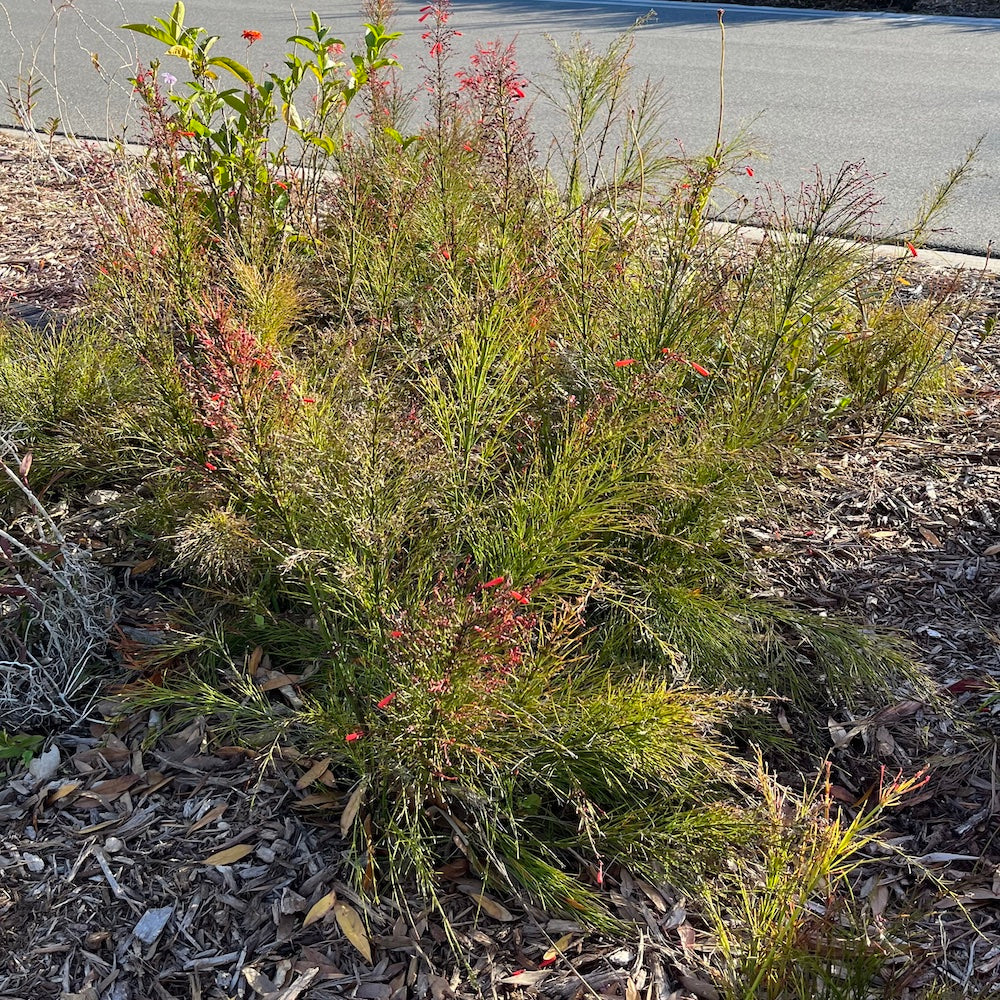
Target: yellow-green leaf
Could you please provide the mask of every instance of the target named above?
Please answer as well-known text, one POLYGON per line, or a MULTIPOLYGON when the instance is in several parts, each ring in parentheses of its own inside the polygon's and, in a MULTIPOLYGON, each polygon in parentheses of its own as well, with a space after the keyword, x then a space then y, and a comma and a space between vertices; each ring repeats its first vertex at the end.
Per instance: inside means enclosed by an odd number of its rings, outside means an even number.
POLYGON ((282 116, 284 121, 293 129, 297 131, 301 131, 303 126, 300 116, 294 104, 289 103, 285 103, 282 108, 282 116))

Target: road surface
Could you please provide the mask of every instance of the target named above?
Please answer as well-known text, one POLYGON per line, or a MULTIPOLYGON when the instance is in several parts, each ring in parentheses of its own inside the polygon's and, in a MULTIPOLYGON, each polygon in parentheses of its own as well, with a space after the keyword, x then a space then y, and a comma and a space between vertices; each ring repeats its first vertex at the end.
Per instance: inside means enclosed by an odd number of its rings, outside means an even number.
MULTIPOLYGON (((727 8, 726 131, 750 124, 754 148, 769 159, 754 158, 755 178, 742 184, 751 196, 754 185, 777 182, 794 191, 816 164, 830 172, 846 161, 862 160, 881 181, 883 231, 887 234, 913 217, 921 200, 980 136, 985 136, 972 176, 956 194, 932 243, 943 248, 982 252, 1000 236, 1000 20, 852 14, 731 6, 727 8)), ((637 75, 661 78, 671 99, 664 129, 690 152, 705 150, 715 138, 720 37, 713 4, 575 0, 455 0, 452 26, 463 32, 455 54, 470 50, 475 39, 517 38, 519 59, 527 77, 534 80, 552 70, 546 33, 565 45, 576 31, 601 45, 652 8, 657 18, 638 30, 634 62, 637 75)), ((31 64, 42 87, 36 99, 36 121, 58 114, 63 126, 83 135, 139 135, 134 110, 129 110, 127 77, 137 58, 156 56, 158 46, 117 30, 121 24, 167 15, 172 0, 0 0, 0 81, 22 95, 31 64)), ((246 58, 252 66, 280 66, 284 39, 296 29, 292 8, 278 0, 188 0, 188 24, 201 24, 224 37, 215 50, 246 58), (264 37, 247 53, 239 35, 244 28, 261 31, 264 37)), ((420 0, 400 0, 396 28, 406 33, 397 50, 414 83, 420 83, 420 0)), ((324 18, 349 42, 358 38, 361 19, 356 0, 313 0, 324 18)), ((539 100, 539 134, 548 136, 555 125, 539 100)), ((0 108, 0 124, 14 124, 9 107, 0 108)), ((295 3, 299 16, 307 15, 311 5, 295 3)))

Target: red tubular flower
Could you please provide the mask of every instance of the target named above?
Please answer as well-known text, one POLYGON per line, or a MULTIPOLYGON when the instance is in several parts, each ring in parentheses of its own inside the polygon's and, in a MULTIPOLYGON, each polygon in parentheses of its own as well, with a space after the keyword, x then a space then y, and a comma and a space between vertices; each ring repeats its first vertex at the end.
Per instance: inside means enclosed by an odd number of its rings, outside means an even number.
POLYGON ((754 177, 754 171, 752 167, 748 166, 746 168, 746 173, 748 177, 754 177))
POLYGON ((251 45, 263 38, 262 33, 256 30, 248 30, 250 29, 242 31, 242 38, 248 42, 251 45))
POLYGON ((513 598, 519 603, 526 606, 529 602, 528 598, 517 591, 511 590, 509 595, 513 598))
POLYGON ((389 633, 391 638, 396 639, 403 637, 403 632, 400 630, 393 630, 389 633))
POLYGON ((915 246, 911 242, 907 241, 905 245, 911 256, 916 257, 918 252, 915 246))
POLYGON ((618 360, 614 362, 614 366, 620 368, 629 366, 634 363, 635 359, 631 358, 626 359, 618 360))
POLYGON ((376 707, 381 710, 387 708, 396 697, 398 692, 392 692, 379 701, 376 707))
POLYGON ((505 582, 505 576, 498 576, 483 584, 483 588, 491 588, 499 585, 505 582))
POLYGON ((207 460, 204 464, 204 466, 208 471, 213 472, 217 471, 217 466, 207 460))
POLYGON ((698 374, 703 377, 710 377, 710 372, 702 366, 694 362, 688 362, 689 366, 698 374))
POLYGON ((361 731, 357 731, 346 734, 345 741, 349 743, 354 742, 362 738, 365 734, 361 731))

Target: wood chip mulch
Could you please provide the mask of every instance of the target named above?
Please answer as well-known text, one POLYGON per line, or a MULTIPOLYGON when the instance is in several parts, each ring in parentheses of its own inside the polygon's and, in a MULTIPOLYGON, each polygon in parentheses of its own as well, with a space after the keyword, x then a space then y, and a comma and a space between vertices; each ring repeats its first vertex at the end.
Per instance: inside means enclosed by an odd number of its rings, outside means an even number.
POLYGON ((499 991, 515 997, 544 986, 543 995, 566 1000, 579 995, 625 996, 655 987, 654 996, 668 996, 681 971, 668 958, 687 913, 666 890, 622 876, 612 902, 617 914, 642 928, 628 943, 585 934, 576 924, 482 895, 482 887, 457 873, 440 898, 461 958, 457 958, 438 912, 361 899, 345 884, 345 841, 328 816, 341 797, 326 791, 306 793, 310 785, 323 789, 322 762, 259 758, 236 746, 208 750, 203 722, 149 749, 148 718, 126 733, 62 740, 58 775, 20 773, 0 786, 0 997, 75 1000, 260 997, 278 1000, 337 998, 468 997, 499 991), (555 943, 566 958, 545 964, 544 955, 555 943), (362 939, 360 951, 352 941, 350 920, 362 939))
MULTIPOLYGON (((359 897, 349 889, 348 845, 339 826, 348 801, 319 762, 214 745, 202 721, 169 740, 150 736, 156 722, 148 715, 59 740, 32 767, 0 760, 0 999, 137 1000, 148 998, 410 998, 521 997, 718 998, 715 988, 692 971, 712 943, 669 887, 646 884, 621 871, 606 880, 610 909, 637 929, 619 937, 585 934, 576 925, 488 895, 460 873, 442 884, 442 905, 457 937, 449 942, 440 914, 413 899, 408 907, 359 897)), ((918 921, 898 951, 899 995, 914 996, 934 975, 952 981, 960 992, 994 984, 1000 967, 999 725, 988 697, 1000 687, 1000 347, 984 333, 1000 311, 1000 281, 961 278, 980 305, 954 317, 960 376, 957 405, 881 436, 844 433, 775 471, 783 506, 780 517, 744 521, 739 527, 752 552, 759 592, 901 631, 932 670, 942 692, 942 705, 926 705, 901 692, 898 703, 863 718, 841 713, 830 719, 830 749, 838 793, 849 802, 882 763, 893 773, 930 764, 931 785, 892 818, 892 843, 921 865, 890 854, 858 886, 876 933, 891 938, 894 915, 917 904, 918 921)), ((82 186, 65 172, 105 169, 92 153, 54 145, 51 152, 0 132, 0 210, 10 222, 0 254, 0 296, 23 309, 69 310, 81 305, 89 256, 98 232, 82 186)), ((916 270, 909 294, 930 294, 944 275, 916 270)))

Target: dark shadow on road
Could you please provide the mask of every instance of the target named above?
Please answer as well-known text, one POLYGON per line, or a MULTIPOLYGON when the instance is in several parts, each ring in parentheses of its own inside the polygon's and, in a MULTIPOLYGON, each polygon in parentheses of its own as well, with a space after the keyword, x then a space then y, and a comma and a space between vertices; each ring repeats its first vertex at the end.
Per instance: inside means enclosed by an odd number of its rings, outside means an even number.
MULTIPOLYGON (((897 13, 874 13, 858 11, 836 12, 790 8, 756 8, 732 4, 709 2, 703 4, 673 3, 667 0, 645 4, 632 2, 589 0, 482 0, 470 4, 460 0, 455 6, 454 13, 457 24, 468 14, 483 15, 486 11, 496 12, 496 22, 480 22, 480 30, 508 33, 513 29, 522 32, 535 30, 550 31, 555 27, 577 30, 626 30, 649 10, 657 15, 650 25, 669 25, 692 27, 715 27, 717 23, 717 7, 724 9, 727 27, 743 24, 806 21, 817 23, 837 21, 847 18, 870 21, 875 25, 901 30, 936 24, 961 32, 1000 32, 1000 19, 945 18, 897 13)), ((401 12, 400 24, 404 21, 408 12, 405 5, 401 12)))

